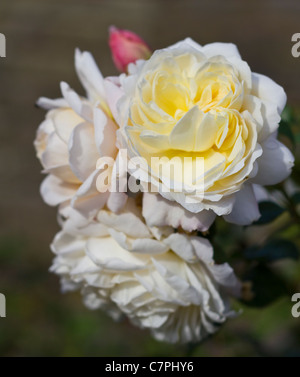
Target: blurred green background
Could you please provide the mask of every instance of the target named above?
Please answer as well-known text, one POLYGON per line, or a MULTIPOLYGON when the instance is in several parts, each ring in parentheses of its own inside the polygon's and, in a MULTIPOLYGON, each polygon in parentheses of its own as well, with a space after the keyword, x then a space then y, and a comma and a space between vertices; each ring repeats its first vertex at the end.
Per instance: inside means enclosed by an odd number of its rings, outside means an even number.
MULTIPOLYGON (((59 83, 62 79, 83 94, 73 68, 74 48, 92 51, 104 75, 117 74, 112 64, 107 42, 109 25, 136 31, 155 49, 164 47, 188 36, 203 44, 216 41, 236 43, 243 57, 254 71, 268 75, 284 87, 288 95, 288 102, 297 112, 300 107, 300 59, 291 57, 292 35, 300 30, 300 0, 249 1, 231 0, 102 0, 0 0, 0 32, 5 34, 7 41, 7 57, 0 59, 0 290, 7 297, 7 318, 0 318, 0 356, 181 356, 189 354, 195 356, 300 356, 300 320, 291 316, 291 298, 287 296, 279 298, 266 308, 251 308, 238 304, 244 311, 239 318, 228 322, 219 333, 194 349, 155 342, 146 331, 141 331, 124 322, 116 324, 102 312, 90 312, 82 304, 78 294, 61 295, 58 278, 48 272, 52 259, 49 244, 59 228, 56 221, 56 209, 44 205, 39 194, 39 186, 42 180, 41 169, 32 145, 37 128, 45 113, 33 106, 38 96, 59 97, 59 83)), ((300 292, 300 262, 284 260, 272 266, 296 292, 300 292)), ((294 238, 299 246, 299 226, 284 236, 294 238)))

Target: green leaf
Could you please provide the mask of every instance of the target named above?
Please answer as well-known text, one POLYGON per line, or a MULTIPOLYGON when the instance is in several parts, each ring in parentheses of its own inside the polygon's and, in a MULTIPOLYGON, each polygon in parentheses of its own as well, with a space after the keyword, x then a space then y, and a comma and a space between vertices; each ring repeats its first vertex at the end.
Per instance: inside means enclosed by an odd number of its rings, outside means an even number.
POLYGON ((291 142, 294 147, 296 144, 295 136, 294 135, 290 124, 284 121, 281 121, 278 130, 279 134, 288 138, 291 142))
POLYGON ((259 260, 263 262, 270 262, 281 259, 288 258, 297 260, 299 257, 299 252, 297 248, 294 243, 288 240, 282 239, 278 239, 270 242, 262 247, 255 246, 250 248, 247 248, 244 252, 245 257, 250 260, 255 260, 253 259, 259 260))
POLYGON ((288 106, 286 106, 282 112, 281 117, 282 121, 287 123, 291 123, 295 121, 295 118, 294 113, 292 107, 288 106))
POLYGON ((271 303, 280 297, 288 293, 287 289, 282 279, 278 276, 273 273, 266 265, 259 264, 254 267, 244 276, 243 280, 251 283, 251 289, 254 295, 253 299, 250 301, 244 301, 248 306, 261 307, 265 306, 271 303))
POLYGON ((254 223, 256 225, 260 225, 270 223, 283 213, 285 210, 277 204, 273 202, 263 201, 259 203, 259 210, 261 214, 261 216, 259 220, 254 223))
POLYGON ((292 200, 295 204, 300 204, 300 192, 295 193, 291 198, 292 200))
POLYGON ((293 146, 294 148, 296 144, 296 142, 295 136, 292 129, 292 125, 296 122, 296 118, 295 114, 293 110, 290 106, 286 106, 281 115, 281 121, 279 125, 278 131, 280 135, 284 136, 290 140, 293 146))

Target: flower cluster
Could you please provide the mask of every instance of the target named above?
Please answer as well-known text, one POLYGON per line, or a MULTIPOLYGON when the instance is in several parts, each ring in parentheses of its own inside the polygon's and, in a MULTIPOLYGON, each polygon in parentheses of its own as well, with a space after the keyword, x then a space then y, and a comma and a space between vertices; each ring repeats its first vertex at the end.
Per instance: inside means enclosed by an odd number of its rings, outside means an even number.
POLYGON ((153 53, 145 42, 133 33, 111 28, 110 43, 115 64, 123 73, 118 76, 104 78, 90 53, 76 50, 75 65, 78 76, 86 92, 85 96, 80 96, 65 83, 61 83, 62 98, 52 100, 40 97, 38 105, 49 111, 38 130, 34 146, 47 176, 41 185, 41 195, 47 204, 58 207, 61 230, 52 242, 52 250, 56 254, 51 270, 60 276, 63 291, 80 290, 85 304, 92 309, 103 308, 114 318, 126 316, 137 326, 150 329, 156 339, 171 342, 195 342, 216 331, 221 324, 235 314, 230 308, 230 297, 240 297, 241 285, 229 264, 215 264, 213 248, 206 235, 217 216, 223 216, 226 221, 246 226, 260 217, 254 187, 275 184, 287 178, 293 165, 293 157, 289 150, 277 140, 277 128, 286 99, 283 89, 269 78, 252 72, 233 44, 215 43, 202 46, 189 39, 153 53))

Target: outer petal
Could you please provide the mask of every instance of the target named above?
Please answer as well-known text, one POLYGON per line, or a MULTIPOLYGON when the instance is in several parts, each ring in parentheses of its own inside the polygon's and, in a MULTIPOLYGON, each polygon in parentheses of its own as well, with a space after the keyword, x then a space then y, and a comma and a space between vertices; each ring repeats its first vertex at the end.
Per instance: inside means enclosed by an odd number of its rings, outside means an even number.
POLYGON ((54 99, 50 99, 45 97, 41 97, 37 100, 36 105, 46 110, 57 109, 55 108, 63 107, 67 107, 69 106, 67 102, 64 98, 54 99))
POLYGON ((48 139, 51 134, 54 130, 53 122, 49 119, 46 118, 40 125, 37 131, 36 136, 34 143, 35 149, 36 149, 36 153, 38 158, 41 159, 42 155, 44 152, 47 146, 48 139))
POLYGON ((173 251, 181 258, 185 260, 190 263, 202 262, 209 263, 213 262, 212 256, 213 254, 213 250, 211 245, 207 239, 200 237, 191 237, 185 234, 174 233, 164 240, 164 241, 170 248, 173 251))
POLYGON ((56 176, 62 180, 71 183, 80 183, 77 178, 74 174, 69 165, 68 158, 68 150, 66 145, 57 134, 53 132, 48 138, 47 143, 48 143, 45 152, 42 154, 41 159, 42 164, 44 167, 46 172, 50 173, 56 176))
POLYGON ((201 50, 208 58, 213 56, 220 55, 221 55, 227 58, 235 56, 236 57, 241 58, 237 46, 234 44, 230 43, 214 42, 216 43, 205 44, 207 45, 203 46, 201 50))
POLYGON ((61 82, 61 91, 65 99, 68 103, 71 108, 80 116, 86 120, 88 121, 92 121, 92 109, 91 105, 88 101, 83 99, 72 89, 70 87, 67 83, 63 82, 61 82))
POLYGON ((286 179, 290 174, 292 168, 294 164, 294 157, 288 148, 286 147, 276 139, 276 134, 272 134, 266 141, 264 141, 261 145, 263 149, 263 153, 261 157, 257 160, 258 166, 258 172, 256 176, 252 179, 252 182, 263 185, 273 185, 278 183, 286 179))
POLYGON ((257 202, 254 193, 252 185, 248 183, 245 183, 240 191, 236 194, 235 198, 235 202, 232 211, 229 215, 224 216, 225 220, 231 223, 234 223, 240 225, 248 225, 259 219, 260 215, 257 202))
POLYGON ((159 195, 148 193, 144 193, 143 200, 143 215, 146 221, 149 226, 171 226, 175 228, 181 227, 185 230, 189 232, 196 230, 202 231, 206 231, 213 222, 216 216, 212 211, 203 210, 197 214, 191 213, 175 202, 168 201, 159 195))
POLYGON ((166 50, 171 49, 182 49, 186 50, 190 48, 191 48, 198 51, 198 52, 202 52, 202 46, 196 42, 191 38, 185 38, 184 40, 180 41, 173 45, 169 46, 166 50))
POLYGON ((259 141, 266 139, 268 137, 274 132, 278 129, 281 118, 278 112, 277 107, 276 105, 270 102, 263 102, 262 111, 263 117, 264 119, 263 128, 259 134, 259 141))
POLYGON ((165 244, 169 246, 171 250, 175 252, 179 257, 190 263, 192 263, 196 262, 197 258, 195 254, 194 249, 192 245, 188 236, 184 234, 174 233, 175 234, 171 234, 168 238, 164 240, 165 244))
POLYGON ((89 99, 94 100, 101 99, 105 98, 104 79, 92 55, 88 52, 81 52, 78 48, 75 51, 75 65, 78 76, 83 86, 86 90, 88 94, 89 99))
POLYGON ((56 133, 53 132, 48 138, 47 143, 47 145, 44 153, 42 154, 41 159, 42 164, 45 169, 50 169, 57 166, 64 166, 68 164, 68 151, 67 146, 56 133))
POLYGON ((74 173, 82 182, 86 180, 92 172, 96 169, 96 165, 99 155, 95 142, 94 128, 92 124, 88 123, 82 123, 75 127, 70 139, 69 146, 69 161, 71 168, 74 173))
POLYGON ((235 274, 233 269, 231 268, 229 264, 225 263, 221 265, 217 265, 209 266, 209 268, 213 275, 215 280, 223 287, 224 291, 235 297, 240 297, 242 292, 242 284, 237 278, 235 274))
POLYGON ((114 82, 113 83, 113 78, 106 78, 104 82, 107 98, 107 102, 110 109, 115 120, 120 124, 120 122, 119 113, 117 108, 117 104, 119 100, 123 95, 124 94, 122 89, 114 82))
POLYGON ((263 100, 271 102, 277 106, 279 113, 281 113, 285 106, 287 97, 285 92, 283 88, 268 77, 261 74, 256 73, 252 73, 252 93, 263 100))
POLYGON ((95 140, 100 156, 111 157, 115 157, 117 151, 116 146, 116 135, 117 127, 115 123, 101 109, 98 108, 94 110, 94 120, 95 136, 95 140))
POLYGON ((63 202, 72 198, 76 192, 78 186, 73 184, 67 183, 52 175, 48 175, 42 183, 40 191, 41 191, 41 195, 46 203, 51 206, 55 206, 63 202))
POLYGON ((49 113, 53 122, 54 127, 57 134, 66 145, 67 145, 72 132, 77 125, 85 121, 84 120, 84 119, 77 115, 71 108, 66 108, 68 109, 59 109, 49 113))

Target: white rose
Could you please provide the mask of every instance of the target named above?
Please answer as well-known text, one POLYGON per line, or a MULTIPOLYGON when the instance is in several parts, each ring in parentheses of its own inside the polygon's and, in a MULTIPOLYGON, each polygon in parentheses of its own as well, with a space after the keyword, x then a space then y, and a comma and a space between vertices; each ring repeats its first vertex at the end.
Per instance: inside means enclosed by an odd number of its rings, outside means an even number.
POLYGON ((124 96, 113 106, 119 110, 116 119, 121 127, 120 136, 121 143, 129 150, 129 158, 143 157, 144 164, 137 170, 132 169, 131 174, 145 185, 151 182, 164 198, 177 202, 191 212, 198 213, 204 210, 211 211, 218 215, 224 215, 228 221, 246 225, 260 217, 252 184, 266 185, 277 184, 289 175, 294 159, 289 150, 277 140, 277 130, 281 112, 285 106, 286 98, 284 90, 268 77, 256 73, 252 73, 247 63, 242 60, 235 45, 223 43, 214 43, 201 46, 189 38, 168 48, 155 52, 148 61, 139 61, 129 67, 129 76, 122 75, 121 80, 124 96), (176 156, 174 173, 167 174, 159 170, 159 165, 152 165, 152 157, 166 157, 170 160, 176 156), (204 166, 193 175, 195 192, 189 192, 182 169, 191 176, 192 166, 198 156, 203 158, 204 166), (183 183, 183 192, 176 190, 179 183, 183 183), (185 162, 185 157, 191 157, 191 162, 185 162))
POLYGON ((228 305, 228 295, 240 295, 240 285, 228 264, 214 265, 212 248, 207 239, 173 232, 172 227, 149 228, 143 219, 140 208, 131 197, 122 212, 117 214, 101 209, 94 221, 87 222, 79 213, 70 208, 68 220, 64 224, 63 229, 55 238, 51 248, 56 255, 51 270, 61 276, 63 290, 81 290, 86 305, 91 309, 101 308, 107 311, 115 318, 125 314, 137 326, 150 329, 156 339, 174 343, 198 341, 213 333, 233 314, 228 305))
POLYGON ((71 202, 72 206, 88 217, 92 217, 95 212, 106 204, 112 209, 116 211, 122 207, 127 198, 125 194, 111 193, 107 191, 99 192, 96 186, 97 179, 102 170, 96 166, 100 157, 106 157, 117 158, 118 152, 116 145, 116 136, 117 126, 108 105, 112 97, 119 98, 118 89, 115 85, 111 91, 108 80, 104 80, 91 54, 76 50, 75 59, 75 67, 81 82, 87 93, 87 98, 79 97, 65 82, 61 83, 62 99, 52 100, 44 98, 39 98, 38 105, 48 110, 45 121, 39 127, 35 143, 37 154, 44 168, 44 172, 49 174, 43 182, 41 188, 41 193, 46 203, 50 205, 62 204, 61 209, 71 202))

